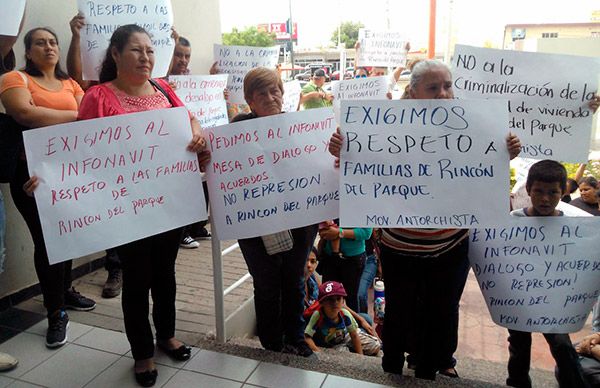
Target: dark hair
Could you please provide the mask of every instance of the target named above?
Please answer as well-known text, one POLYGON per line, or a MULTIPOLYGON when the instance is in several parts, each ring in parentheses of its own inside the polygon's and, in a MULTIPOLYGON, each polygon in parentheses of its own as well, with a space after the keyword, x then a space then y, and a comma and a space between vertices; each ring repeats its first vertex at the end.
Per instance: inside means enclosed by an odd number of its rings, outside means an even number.
POLYGON ((566 187, 567 173, 565 167, 559 162, 552 160, 542 160, 532 165, 528 173, 526 184, 526 189, 529 190, 536 181, 539 181, 547 183, 551 183, 558 182, 564 194, 566 187))
POLYGON ((364 67, 357 67, 354 72, 354 76, 355 75, 361 70, 363 71, 368 75, 369 75, 369 71, 364 67))
POLYGON ((99 82, 102 83, 111 81, 117 78, 117 71, 116 64, 112 55, 112 49, 114 48, 121 54, 128 42, 131 35, 135 33, 143 33, 149 36, 151 35, 143 28, 134 24, 122 25, 114 31, 111 37, 109 46, 106 50, 106 54, 101 66, 99 77, 99 82))
POLYGON ((567 194, 571 194, 573 193, 578 189, 578 185, 577 181, 571 178, 568 178, 567 181, 567 185, 569 189, 569 193, 567 194))
POLYGON ((584 184, 586 184, 590 186, 595 189, 599 188, 598 187, 598 182, 596 178, 592 176, 588 176, 580 179, 578 183, 579 185, 584 184))
POLYGON ((316 247, 314 246, 311 247, 311 251, 315 256, 315 257, 317 260, 318 262, 318 252, 316 247))
MULTIPOLYGON (((28 31, 24 37, 24 43, 26 52, 30 50, 33 43, 33 34, 36 32, 41 30, 50 33, 54 38, 58 45, 58 40, 57 36, 50 28, 46 27, 39 27, 28 31)), ((25 55, 26 64, 22 71, 32 76, 42 76, 43 74, 31 60, 25 55)), ((62 70, 60 66, 60 62, 57 62, 54 70, 54 74, 57 79, 62 80, 66 80, 70 78, 67 73, 62 70)))
POLYGON ((175 43, 182 45, 181 46, 187 47, 191 47, 191 45, 188 39, 185 38, 180 36, 178 39, 179 40, 175 43))

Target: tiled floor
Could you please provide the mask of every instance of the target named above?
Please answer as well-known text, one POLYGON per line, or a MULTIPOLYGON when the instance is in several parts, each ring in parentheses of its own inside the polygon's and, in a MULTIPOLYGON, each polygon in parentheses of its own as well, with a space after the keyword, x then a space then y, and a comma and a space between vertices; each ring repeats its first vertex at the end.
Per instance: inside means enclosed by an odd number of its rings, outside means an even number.
MULTIPOLYGON (((133 360, 130 355, 127 341, 124 334, 73 322, 69 323, 69 343, 57 350, 48 350, 44 344, 44 336, 47 321, 43 320, 0 345, 0 351, 12 354, 20 360, 18 367, 12 371, 0 373, 0 388, 39 387, 73 388, 78 387, 138 387, 132 373, 133 360)), ((158 352, 155 359, 159 372, 157 387, 224 387, 256 387, 317 388, 323 387, 374 388, 383 386, 322 373, 308 371, 194 348, 192 358, 186 362, 177 363, 158 352)))

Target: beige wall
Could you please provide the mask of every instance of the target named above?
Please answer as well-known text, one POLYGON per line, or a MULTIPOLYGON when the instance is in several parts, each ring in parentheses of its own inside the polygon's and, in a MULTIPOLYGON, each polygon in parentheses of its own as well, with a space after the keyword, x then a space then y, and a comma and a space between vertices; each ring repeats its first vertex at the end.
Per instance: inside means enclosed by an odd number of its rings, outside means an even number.
MULTIPOLYGON (((192 45, 192 56, 191 67, 194 74, 207 74, 213 58, 213 43, 221 43, 219 0, 172 0, 175 18, 174 25, 178 32, 189 39, 192 45)), ((7 223, 6 246, 7 252, 6 271, 0 275, 0 298, 37 283, 37 279, 33 265, 33 247, 29 233, 21 216, 15 209, 10 196, 8 185, 1 184, 0 187, 4 196, 7 213, 7 223)), ((61 56, 61 62, 65 69, 66 57, 70 36, 69 21, 77 11, 77 0, 29 0, 27 5, 25 22, 22 35, 31 28, 42 26, 49 26, 57 33, 62 51, 61 56)), ((17 59, 17 67, 22 67, 24 49, 21 36, 14 48, 17 59)), ((78 265, 90 259, 86 258, 77 261, 74 265, 78 265)))
POLYGON ((593 32, 597 34, 600 33, 600 23, 593 23, 595 24, 574 25, 566 26, 547 24, 549 25, 525 25, 516 27, 509 27, 505 28, 504 41, 504 49, 512 49, 512 31, 515 29, 525 29, 526 31, 525 39, 557 39, 557 38, 543 38, 542 33, 558 33, 558 38, 591 38, 593 32))

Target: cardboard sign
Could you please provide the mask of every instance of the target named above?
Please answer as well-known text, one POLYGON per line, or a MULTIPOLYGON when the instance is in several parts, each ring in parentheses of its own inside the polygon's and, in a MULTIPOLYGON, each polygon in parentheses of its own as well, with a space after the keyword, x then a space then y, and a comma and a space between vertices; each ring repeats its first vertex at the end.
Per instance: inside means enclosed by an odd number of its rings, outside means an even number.
POLYGON ((324 108, 251 119, 208 130, 209 145, 212 154, 210 164, 206 171, 213 219, 220 240, 255 237, 317 223, 338 217, 338 174, 334 167, 334 158, 327 152, 328 140, 336 128, 331 108, 324 108))
POLYGON ((590 311, 600 294, 600 240, 598 234, 600 218, 596 217, 575 218, 561 217, 513 217, 504 226, 472 230, 470 234, 469 258, 493 320, 497 324, 506 328, 528 332, 557 333, 571 333, 582 329, 590 311))
POLYGON ((505 105, 500 101, 472 100, 467 101, 449 100, 422 100, 370 101, 342 101, 341 128, 343 139, 340 168, 340 213, 342 226, 367 227, 450 228, 470 228, 484 225, 495 226, 508 216, 509 202, 509 157, 505 141, 506 131, 503 125, 506 114, 505 105))
POLYGON ((301 88, 299 80, 293 80, 284 83, 284 90, 282 112, 294 112, 298 111, 301 93, 301 88))
POLYGON ((136 24, 144 28, 150 35, 154 49, 155 61, 152 76, 154 78, 167 76, 174 48, 174 42, 171 37, 173 21, 173 12, 170 0, 132 0, 125 2, 118 0, 102 0, 98 1, 78 0, 78 10, 85 18, 85 24, 81 30, 81 35, 80 39, 84 80, 98 80, 99 72, 113 33, 120 26, 130 24, 136 24))
POLYGON ((279 58, 279 46, 267 47, 233 46, 229 46, 214 44, 214 57, 218 67, 219 73, 231 74, 228 80, 228 87, 230 95, 229 102, 237 104, 245 104, 243 89, 243 81, 246 74, 249 70, 258 67, 265 67, 274 70, 279 58))
POLYGON ((76 122, 24 131, 24 139, 30 175, 39 177, 41 181, 35 195, 50 264, 82 256, 192 223, 207 218, 197 155, 186 150, 191 134, 188 111, 181 107, 76 122))
POLYGON ((23 17, 26 4, 26 0, 0 0, 0 9, 2 9, 2 23, 0 23, 0 35, 11 36, 17 36, 19 31, 19 27, 21 23, 23 17))
POLYGON ((402 33, 389 31, 385 32, 372 30, 361 28, 359 31, 359 37, 360 47, 358 51, 358 57, 357 62, 361 66, 392 67, 403 65, 406 61, 407 52, 406 47, 407 40, 402 33))
POLYGON ((342 100, 382 100, 387 99, 388 85, 388 77, 380 76, 381 77, 360 78, 356 79, 336 81, 332 83, 332 92, 334 97, 333 102, 333 106, 337 122, 340 123, 340 105, 342 100))
POLYGON ((549 159, 572 162, 582 162, 587 161, 590 144, 592 124, 592 112, 588 105, 598 88, 598 76, 600 72, 600 59, 587 57, 478 48, 468 46, 456 45, 453 62, 453 87, 456 98, 484 98, 507 99, 509 115, 508 128, 519 137, 523 146, 520 156, 537 159, 549 159))
POLYGON ((188 75, 170 76, 169 81, 175 83, 175 92, 193 116, 197 118, 202 128, 208 128, 228 124, 228 120, 226 102, 224 96, 224 91, 227 85, 227 81, 228 75, 188 75))

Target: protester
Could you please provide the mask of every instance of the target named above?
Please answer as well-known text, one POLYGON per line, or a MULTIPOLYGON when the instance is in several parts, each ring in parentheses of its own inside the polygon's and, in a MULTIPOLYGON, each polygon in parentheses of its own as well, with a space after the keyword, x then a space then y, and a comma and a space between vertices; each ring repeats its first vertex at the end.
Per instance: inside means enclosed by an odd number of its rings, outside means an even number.
POLYGON ((319 234, 321 238, 320 244, 323 248, 320 257, 319 270, 323 277, 323 281, 336 281, 344 284, 348 294, 346 302, 351 309, 355 311, 359 311, 358 300, 358 291, 360 279, 362 274, 366 259, 365 246, 365 241, 369 239, 372 232, 372 228, 342 228, 334 224, 319 230, 319 234), (339 241, 338 252, 336 253, 333 249, 331 241, 339 241))
MULTIPOLYGON (((526 184, 526 188, 531 200, 531 206, 525 208, 512 211, 510 215, 519 216, 563 216, 562 212, 556 208, 566 190, 566 169, 558 162, 550 160, 543 160, 531 166, 528 173, 526 184)), ((559 387, 585 387, 586 385, 583 378, 581 368, 577 361, 577 356, 568 334, 543 333, 558 367, 559 387)), ((529 376, 531 353, 531 333, 508 329, 509 355, 507 385, 515 387, 531 387, 531 380, 529 376)))
MULTIPOLYGON (((313 353, 304 340, 304 324, 302 316, 304 293, 304 268, 317 232, 318 225, 311 225, 264 236, 239 240, 239 245, 253 279, 258 337, 263 347, 268 350, 289 352, 309 358, 313 353)), ((232 122, 237 122, 281 113, 284 89, 282 81, 275 70, 260 67, 249 70, 244 79, 244 96, 251 109, 251 113, 244 113, 235 117, 232 122)))
POLYGON ((309 347, 314 351, 320 351, 319 347, 342 349, 348 348, 355 353, 375 356, 379 353, 380 347, 379 339, 360 330, 356 321, 351 313, 344 305, 344 297, 347 295, 343 285, 340 282, 330 281, 322 284, 319 288, 319 302, 320 308, 313 312, 304 332, 306 341, 309 347))
MULTIPOLYGON (((467 254, 468 246, 468 229, 422 229, 394 228, 383 229, 380 241, 380 257, 386 284, 386 309, 384 331, 385 350, 382 366, 386 372, 402 374, 406 352, 411 352, 417 362, 415 377, 434 380, 437 371, 449 377, 458 377, 453 356, 457 346, 458 336, 459 301, 467 278, 469 266, 467 254)), ((413 68, 408 97, 412 99, 453 99, 452 79, 450 71, 443 63, 433 60, 424 60, 413 68)), ((507 138, 507 147, 511 158, 516 157, 520 150, 520 140, 511 133, 507 138)), ((330 140, 329 151, 338 158, 343 140, 338 130, 330 140)))
POLYGON ((362 314, 368 314, 368 290, 371 288, 376 277, 381 277, 381 270, 380 261, 378 260, 375 248, 375 235, 378 231, 374 229, 371 236, 365 243, 365 250, 366 258, 363 270, 360 279, 357 293, 358 295, 358 312, 362 314))
POLYGON ((586 167, 586 163, 581 163, 578 168, 574 177, 572 178, 567 178, 567 188, 565 194, 561 200, 566 203, 570 203, 572 199, 571 196, 578 188, 578 182, 583 176, 586 167))
POLYGON ((300 103, 303 105, 304 109, 311 109, 332 106, 333 95, 324 91, 323 88, 326 79, 326 75, 323 69, 319 69, 314 72, 310 82, 303 87, 301 92, 300 103))
MULTIPOLYGON (((26 65, 22 71, 13 71, 4 75, 0 87, 0 99, 7 112, 19 124, 28 128, 35 128, 75 121, 83 92, 79 85, 62 70, 59 64, 59 56, 60 52, 56 35, 48 28, 34 28, 24 36, 26 65)), ((86 311, 95 308, 96 302, 81 295, 71 287, 72 260, 50 265, 47 254, 36 202, 31 195, 38 183, 37 177, 29 177, 24 150, 17 164, 16 175, 10 186, 14 203, 26 222, 34 243, 34 264, 41 287, 48 318, 48 328, 46 336, 46 346, 52 348, 60 347, 66 343, 68 318, 65 308, 86 311)))
MULTIPOLYGON (((83 76, 80 41, 80 32, 85 24, 85 19, 83 15, 77 13, 70 21, 70 29, 72 34, 67 57, 67 70, 70 77, 79 83, 83 90, 87 90, 90 87, 98 84, 98 81, 87 81, 83 80, 83 76)), ((107 279, 103 287, 101 295, 104 298, 113 298, 120 295, 122 287, 122 272, 121 263, 118 254, 114 248, 108 248, 104 260, 104 267, 107 272, 107 279)))
MULTIPOLYGON (((136 381, 143 386, 152 386, 156 382, 157 372, 154 361, 154 346, 152 329, 148 320, 149 306, 148 295, 151 290, 153 301, 152 314, 156 331, 156 345, 175 360, 184 361, 190 358, 191 348, 175 338, 175 296, 176 292, 175 265, 182 228, 177 228, 116 247, 122 263, 123 271, 122 304, 126 334, 131 346, 136 381)), ((154 50, 150 36, 143 28, 132 24, 119 27, 113 34, 99 74, 100 84, 89 89, 83 100, 78 118, 82 120, 180 106, 184 106, 165 80, 150 79, 154 64, 154 50)), ((190 122, 192 129, 192 139, 187 147, 189 152, 202 152, 206 145, 198 122, 190 114, 190 122)), ((207 162, 208 153, 200 153, 201 166, 207 162)))
POLYGON ((592 176, 582 178, 579 182, 579 186, 580 197, 572 200, 569 204, 587 212, 595 216, 600 216, 600 210, 598 206, 598 200, 596 194, 599 188, 597 179, 592 176))
MULTIPOLYGON (((189 67, 191 55, 191 45, 189 40, 179 35, 173 29, 173 36, 176 43, 172 60, 170 66, 169 75, 188 75, 191 73, 189 67)), ((180 247, 188 249, 194 249, 200 246, 196 239, 208 240, 212 236, 205 227, 208 221, 204 220, 184 227, 180 247)), ((203 178, 203 187, 207 212, 208 210, 208 189, 204 176, 203 178)))
MULTIPOLYGON (((11 36, 0 35, 0 76, 8 72, 13 70, 16 64, 13 48, 22 29, 23 23, 25 18, 23 16, 17 35, 11 36)), ((0 274, 4 271, 5 253, 5 243, 6 219, 3 194, 0 191, 0 274)), ((12 370, 14 368, 18 365, 18 360, 9 354, 0 352, 0 372, 12 370)), ((0 104, 0 111, 3 110, 0 104)))
MULTIPOLYGON (((239 104, 233 103, 229 101, 229 92, 227 88, 224 91, 224 97, 226 101, 227 110, 228 116, 230 123, 232 119, 238 115, 244 113, 251 113, 250 107, 246 104, 239 104)), ((214 62, 209 70, 209 74, 212 75, 219 74, 220 72, 218 66, 218 62, 214 62)))

